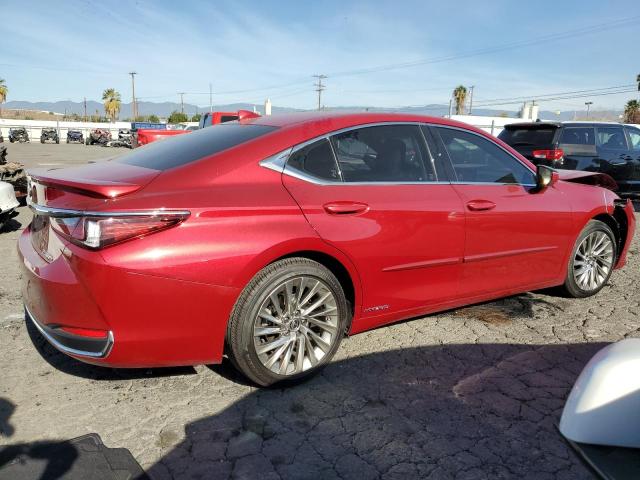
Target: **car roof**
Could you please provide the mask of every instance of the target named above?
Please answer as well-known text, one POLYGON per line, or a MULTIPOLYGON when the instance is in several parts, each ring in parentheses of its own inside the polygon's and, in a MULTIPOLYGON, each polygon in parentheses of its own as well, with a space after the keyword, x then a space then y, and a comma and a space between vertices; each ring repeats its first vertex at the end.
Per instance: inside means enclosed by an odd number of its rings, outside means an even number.
POLYGON ((302 129, 311 136, 320 135, 328 132, 360 125, 395 122, 412 122, 427 123, 457 127, 480 132, 480 130, 468 124, 448 119, 417 114, 389 112, 361 112, 339 111, 317 111, 313 112, 302 112, 278 114, 253 118, 239 121, 243 124, 252 124, 278 127, 282 129, 302 129))

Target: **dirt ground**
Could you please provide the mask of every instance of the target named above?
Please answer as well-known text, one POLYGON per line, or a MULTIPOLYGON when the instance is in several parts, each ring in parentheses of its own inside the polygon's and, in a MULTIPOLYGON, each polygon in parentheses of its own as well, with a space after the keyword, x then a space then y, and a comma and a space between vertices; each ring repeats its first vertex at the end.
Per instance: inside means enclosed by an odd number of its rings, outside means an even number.
MULTIPOLYGON (((346 339, 334 360, 320 376, 290 389, 258 389, 249 385, 228 365, 146 370, 117 370, 88 366, 59 354, 25 323, 19 291, 20 273, 15 251, 17 237, 30 220, 30 213, 22 207, 19 215, 0 235, 0 447, 38 441, 59 441, 96 431, 108 447, 127 447, 154 479, 176 478, 347 479, 413 479, 584 479, 592 476, 555 429, 568 391, 588 359, 605 344, 629 337, 640 337, 640 243, 636 237, 631 247, 628 265, 614 274, 609 285, 594 298, 575 300, 537 292, 392 325, 346 339)), ((125 152, 97 147, 29 144, 10 146, 9 159, 25 162, 28 166, 81 163, 125 152)))

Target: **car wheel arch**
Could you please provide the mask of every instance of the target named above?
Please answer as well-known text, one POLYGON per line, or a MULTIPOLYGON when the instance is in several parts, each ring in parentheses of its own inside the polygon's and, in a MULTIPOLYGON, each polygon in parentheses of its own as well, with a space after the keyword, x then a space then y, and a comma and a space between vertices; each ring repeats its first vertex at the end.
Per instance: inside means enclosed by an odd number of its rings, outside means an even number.
POLYGON ((616 238, 616 264, 623 249, 624 249, 627 235, 627 219, 624 210, 620 207, 615 207, 613 214, 605 213, 601 213, 593 217, 591 220, 597 220, 601 221, 610 227, 616 238))
POLYGON ((317 262, 329 269, 336 277, 342 286, 351 308, 351 316, 348 328, 350 330, 353 319, 358 317, 362 302, 362 294, 360 277, 355 267, 348 257, 338 250, 319 240, 305 242, 304 248, 295 248, 295 243, 289 246, 289 242, 273 247, 256 258, 243 272, 240 280, 243 288, 249 283, 254 276, 264 268, 273 263, 286 258, 298 257, 307 258, 317 262))

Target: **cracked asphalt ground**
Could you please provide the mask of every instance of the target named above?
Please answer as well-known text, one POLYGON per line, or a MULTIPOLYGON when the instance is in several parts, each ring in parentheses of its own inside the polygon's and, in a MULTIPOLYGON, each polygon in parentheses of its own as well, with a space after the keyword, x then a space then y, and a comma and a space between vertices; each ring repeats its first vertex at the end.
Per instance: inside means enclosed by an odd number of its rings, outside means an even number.
MULTIPOLYGON (((370 479, 480 479, 487 478, 584 479, 592 476, 556 430, 564 401, 579 372, 594 353, 609 342, 640 335, 640 241, 633 242, 627 264, 596 297, 580 300, 566 299, 543 292, 528 293, 493 302, 403 322, 345 339, 334 361, 320 375, 303 384, 287 389, 258 389, 246 384, 229 365, 177 369, 115 370, 84 365, 54 351, 25 323, 18 289, 20 275, 14 247, 21 228, 28 224, 30 215, 25 208, 0 238, 0 446, 34 441, 68 439, 92 432, 98 433, 108 447, 127 447, 153 478, 370 479)), ((43 148, 39 144, 11 146, 10 160, 26 159, 34 167, 46 151, 48 162, 78 163, 88 152, 95 157, 108 154, 97 147, 54 145, 43 148)))

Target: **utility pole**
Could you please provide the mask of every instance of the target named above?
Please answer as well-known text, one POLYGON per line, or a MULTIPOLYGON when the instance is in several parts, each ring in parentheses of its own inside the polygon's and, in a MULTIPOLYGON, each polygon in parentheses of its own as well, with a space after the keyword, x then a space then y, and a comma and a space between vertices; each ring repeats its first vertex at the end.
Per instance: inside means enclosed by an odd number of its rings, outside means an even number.
POLYGON ((184 113, 184 106, 183 97, 186 92, 178 92, 178 95, 180 95, 181 109, 181 113, 184 113))
POLYGON ((453 100, 451 97, 449 100, 449 118, 451 118, 452 114, 452 104, 453 100))
POLYGON ((132 106, 133 120, 135 121, 138 115, 136 102, 135 89, 135 81, 134 77, 138 73, 134 71, 133 72, 129 72, 129 75, 131 75, 132 83, 132 106))
POLYGON ((84 97, 83 106, 84 104, 84 115, 83 119, 86 123, 87 119, 87 104, 86 97, 84 97))
POLYGON ((318 75, 313 75, 314 78, 317 78, 317 82, 315 85, 316 89, 315 90, 318 94, 318 110, 321 110, 322 107, 321 102, 321 96, 322 92, 327 88, 324 84, 323 86, 322 80, 328 78, 326 75, 320 74, 318 75))
POLYGON ((470 100, 469 111, 469 115, 473 114, 472 113, 473 99, 473 94, 475 86, 473 85, 469 87, 470 93, 470 100))
POLYGON ((590 117, 590 106, 594 103, 591 101, 587 101, 589 102, 585 102, 585 104, 587 107, 587 121, 590 117))
POLYGON ((209 83, 209 91, 210 109, 210 113, 212 113, 212 85, 213 84, 209 83))

